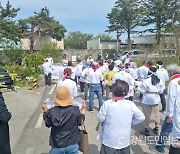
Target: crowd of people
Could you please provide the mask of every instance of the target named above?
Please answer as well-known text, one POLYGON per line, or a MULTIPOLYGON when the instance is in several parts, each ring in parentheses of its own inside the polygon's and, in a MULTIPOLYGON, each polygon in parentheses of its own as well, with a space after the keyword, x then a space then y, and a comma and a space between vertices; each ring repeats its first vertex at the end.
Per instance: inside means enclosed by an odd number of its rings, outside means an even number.
MULTIPOLYGON (((170 133, 172 132, 171 146, 169 152, 171 154, 180 154, 180 81, 180 67, 175 64, 170 65, 167 69, 163 68, 163 61, 157 61, 154 65, 152 61, 143 61, 141 66, 139 68, 129 55, 122 62, 116 55, 113 60, 109 59, 103 61, 101 56, 99 53, 96 62, 91 55, 87 58, 87 61, 83 62, 80 57, 77 59, 77 63, 75 64, 71 61, 67 61, 67 56, 63 57, 62 65, 59 69, 59 80, 57 85, 57 89, 55 101, 57 105, 54 109, 47 110, 46 106, 43 106, 45 123, 47 127, 51 127, 50 145, 52 146, 51 153, 54 154, 54 151, 69 150, 69 146, 74 146, 74 153, 78 153, 78 134, 77 127, 83 123, 85 118, 84 114, 86 109, 86 105, 84 103, 83 112, 74 112, 78 109, 73 109, 73 105, 72 100, 78 96, 78 92, 77 85, 80 84, 80 91, 87 105, 87 109, 89 112, 93 112, 94 108, 94 94, 96 94, 99 103, 98 110, 99 112, 97 116, 101 129, 100 140, 102 144, 100 152, 102 154, 113 154, 117 153, 130 154, 130 143, 131 125, 137 124, 144 121, 144 129, 140 130, 140 134, 147 136, 150 136, 150 122, 154 123, 153 133, 156 135, 160 134, 159 140, 154 146, 150 146, 150 150, 161 153, 165 153, 165 146, 170 133), (139 94, 139 98, 142 105, 142 112, 133 102, 135 93, 139 94), (159 128, 161 124, 160 121, 160 112, 166 115, 160 132, 159 128), (170 79, 167 96, 168 100, 166 104, 165 94, 166 84, 170 79), (61 90, 63 87, 67 92, 63 94, 61 90), (75 130, 70 133, 65 133, 71 129, 75 130), (66 97, 71 100, 69 104, 66 100, 66 97), (72 140, 72 142, 68 141, 72 137, 77 137, 72 140), (122 137, 127 142, 121 142, 122 137), (62 101, 65 103, 57 103, 58 100, 62 101), (67 135, 61 140, 63 134, 67 135), (62 140, 67 140, 66 145, 62 140), (56 114, 58 111, 63 115, 56 114)), ((44 70, 46 83, 47 83, 48 74, 44 70)), ((52 64, 47 60, 46 58, 46 63, 52 64)))
MULTIPOLYGON (((58 69, 58 82, 54 101, 56 105, 49 109, 45 103, 42 107, 44 112, 43 116, 46 126, 51 128, 50 140, 51 154, 63 153, 68 154, 78 154, 79 132, 79 126, 84 124, 86 110, 93 113, 94 107, 94 94, 96 94, 99 102, 97 118, 100 124, 98 135, 98 139, 102 142, 100 152, 102 154, 129 154, 130 152, 131 136, 131 126, 144 121, 144 129, 140 130, 140 134, 147 136, 151 136, 150 129, 150 123, 154 122, 154 128, 152 128, 154 135, 159 135, 159 139, 156 144, 149 147, 150 150, 159 153, 165 153, 165 147, 171 133, 172 133, 169 154, 180 154, 180 68, 177 64, 172 64, 166 67, 166 70, 163 66, 163 61, 157 61, 154 65, 152 61, 143 61, 141 66, 137 67, 136 63, 129 56, 122 62, 117 56, 113 60, 108 59, 104 62, 99 54, 96 62, 90 54, 86 62, 82 62, 80 56, 77 60, 77 64, 67 60, 67 55, 63 55, 62 65, 58 69), (78 83, 80 87, 80 92, 84 98, 81 109, 76 105, 73 104, 74 99, 79 95, 77 87, 78 83), (139 100, 142 104, 142 112, 133 101, 135 93, 139 95, 139 100), (160 131, 160 112, 166 115, 160 131), (165 90, 168 81, 167 103, 165 97, 165 90)), ((0 94, 0 149, 2 153, 7 154, 11 153, 8 122, 11 118, 11 114, 6 106, 1 92, 0 94)), ((43 65, 43 69, 45 77, 45 84, 51 86, 51 76, 53 73, 53 59, 49 54, 43 65)))

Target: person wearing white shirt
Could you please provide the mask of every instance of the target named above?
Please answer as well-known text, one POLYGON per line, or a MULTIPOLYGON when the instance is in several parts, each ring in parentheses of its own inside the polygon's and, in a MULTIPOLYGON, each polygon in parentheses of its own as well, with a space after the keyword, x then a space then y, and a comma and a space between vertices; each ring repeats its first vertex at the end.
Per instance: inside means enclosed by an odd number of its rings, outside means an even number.
POLYGON ((46 59, 47 61, 48 59, 48 62, 52 65, 54 65, 53 59, 49 53, 46 59))
POLYGON ((114 61, 115 67, 119 67, 119 65, 123 62, 119 59, 118 59, 114 61))
POLYGON ((169 110, 167 111, 169 115, 173 117, 172 120, 173 125, 172 130, 172 136, 170 149, 169 153, 172 154, 179 154, 180 152, 180 73, 177 80, 176 78, 177 83, 176 84, 175 86, 174 84, 174 93, 175 91, 174 96, 175 97, 174 106, 173 104, 169 104, 169 108, 168 108, 169 110), (172 107, 172 111, 171 109, 172 107))
POLYGON ((165 92, 164 93, 165 89, 165 83, 169 80, 168 71, 167 73, 166 69, 163 68, 163 62, 161 61, 157 61, 156 63, 158 70, 157 68, 157 72, 156 72, 158 77, 162 82, 164 86, 163 94, 162 92, 160 95, 162 107, 163 108, 159 111, 163 113, 164 113, 166 109, 166 105, 165 92))
MULTIPOLYGON (((157 141, 156 145, 148 147, 151 148, 149 149, 155 152, 164 153, 165 151, 166 142, 169 137, 170 132, 171 133, 173 127, 172 140, 173 138, 171 145, 169 153, 174 154, 176 154, 176 150, 178 151, 179 150, 174 147, 174 142, 177 137, 180 138, 179 133, 176 132, 180 132, 180 109, 179 96, 180 90, 179 92, 180 82, 180 68, 179 66, 175 64, 172 64, 167 66, 167 70, 170 77, 170 81, 168 85, 168 95, 167 104, 166 115, 165 119, 161 128, 161 131, 158 142, 157 141)), ((179 152, 177 152, 177 154, 179 154, 179 152)))
POLYGON ((68 65, 67 68, 70 68, 72 72, 71 76, 71 80, 72 78, 77 84, 76 74, 75 76, 76 70, 76 69, 73 64, 72 61, 68 61, 68 65))
POLYGON ((90 86, 89 72, 93 69, 89 67, 91 66, 87 63, 85 63, 83 67, 85 67, 82 72, 82 74, 81 74, 84 79, 85 84, 84 87, 84 98, 86 102, 88 98, 88 93, 90 86))
POLYGON ((91 55, 90 55, 87 60, 88 64, 90 61, 90 63, 94 63, 94 60, 91 55))
POLYGON ((149 69, 146 65, 146 61, 143 61, 141 66, 137 69, 137 74, 140 81, 142 81, 147 78, 148 71, 149 69))
POLYGON ((102 133, 100 134, 101 138, 100 139, 102 144, 101 147, 100 154, 113 154, 117 153, 130 154, 130 143, 131 125, 135 125, 141 122, 145 119, 144 115, 137 107, 132 101, 128 100, 125 99, 125 97, 129 91, 129 86, 127 82, 118 79, 112 86, 112 91, 114 96, 112 99, 105 101, 100 110, 97 116, 98 119, 102 128, 102 133))
POLYGON ((51 83, 51 75, 52 71, 51 64, 47 61, 49 60, 45 60, 45 63, 42 65, 44 74, 45 76, 45 85, 49 85, 50 87, 51 83))
POLYGON ((79 79, 82 73, 82 71, 83 65, 81 61, 79 60, 78 64, 75 66, 75 74, 77 77, 79 79))
POLYGON ((100 84, 103 79, 102 73, 98 70, 97 69, 98 66, 93 64, 92 67, 93 68, 89 73, 90 86, 89 97, 89 111, 92 112, 93 112, 94 100, 94 94, 95 92, 98 98, 99 104, 99 110, 103 103, 102 93, 102 89, 101 84, 100 84))
POLYGON ((99 65, 98 69, 102 74, 106 73, 107 69, 106 67, 108 66, 104 65, 103 60, 101 60, 99 61, 99 65))
POLYGON ((85 68, 87 66, 82 64, 82 69, 80 64, 80 66, 76 68, 76 73, 77 73, 77 69, 79 74, 76 74, 78 76, 78 78, 80 86, 81 93, 84 92, 85 84, 85 79, 82 75, 82 72, 85 68), (81 67, 81 71, 80 69, 81 67))
POLYGON ((134 90, 133 91, 134 87, 134 83, 135 81, 130 74, 130 73, 125 72, 124 69, 124 65, 123 62, 120 66, 121 68, 120 69, 121 71, 115 74, 112 79, 112 84, 115 83, 116 80, 119 79, 125 81, 129 84, 129 91, 126 97, 128 99, 133 100, 134 90))
POLYGON ((136 63, 132 61, 128 64, 130 65, 129 68, 131 76, 136 80, 138 80, 137 70, 136 63))
MULTIPOLYGON (((98 69, 102 74, 102 76, 105 72, 106 74, 106 69, 104 63, 103 65, 103 60, 101 60, 99 61, 99 65, 98 69)), ((104 95, 105 89, 106 88, 105 85, 101 84, 102 88, 102 95, 104 95)))
POLYGON ((52 79, 56 79, 59 80, 63 78, 64 68, 63 66, 55 65, 53 65, 52 68, 52 73, 51 77, 52 79))
POLYGON ((70 92, 73 99, 76 97, 77 97, 77 89, 76 82, 71 79, 72 70, 70 68, 66 68, 65 70, 64 68, 64 75, 63 79, 58 82, 57 87, 62 86, 64 86, 68 88, 70 92))
MULTIPOLYGON (((143 79, 144 81, 147 77, 148 71, 149 69, 146 64, 148 62, 144 61, 143 61, 141 66, 137 69, 137 73, 139 81, 142 82, 143 82, 143 79)), ((138 98, 142 98, 142 94, 140 92, 140 97, 138 98)))
POLYGON ((163 84, 157 76, 156 72, 157 70, 156 66, 154 66, 149 69, 147 79, 144 80, 141 87, 139 87, 136 85, 138 91, 140 91, 143 95, 142 100, 143 108, 143 112, 145 115, 145 120, 144 125, 145 129, 140 131, 141 134, 148 136, 150 135, 149 130, 150 119, 151 121, 152 119, 155 123, 155 128, 153 128, 153 132, 156 134, 158 134, 159 122, 160 124, 159 109, 160 98, 159 94, 162 93, 163 89, 163 84))

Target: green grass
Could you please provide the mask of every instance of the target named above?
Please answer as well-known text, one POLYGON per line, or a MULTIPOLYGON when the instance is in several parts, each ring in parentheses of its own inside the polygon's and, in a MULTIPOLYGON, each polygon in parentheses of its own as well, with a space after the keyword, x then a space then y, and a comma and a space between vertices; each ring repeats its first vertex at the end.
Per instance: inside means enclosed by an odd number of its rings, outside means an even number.
POLYGON ((175 63, 176 64, 180 66, 180 62, 179 58, 174 56, 169 56, 171 57, 155 57, 151 58, 147 57, 143 57, 140 59, 135 59, 134 61, 136 62, 137 66, 137 67, 141 66, 143 60, 150 61, 148 60, 152 61, 156 66, 156 61, 160 60, 164 62, 164 67, 168 66, 167 65, 175 63))

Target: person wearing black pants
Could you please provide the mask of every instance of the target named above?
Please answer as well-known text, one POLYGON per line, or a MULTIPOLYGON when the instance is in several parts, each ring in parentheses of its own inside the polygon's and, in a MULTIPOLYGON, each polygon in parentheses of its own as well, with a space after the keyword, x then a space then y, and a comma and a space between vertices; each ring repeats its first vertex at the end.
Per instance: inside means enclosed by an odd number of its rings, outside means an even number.
POLYGON ((176 148, 171 145, 169 150, 169 154, 180 154, 180 147, 178 148, 176 148))
POLYGON ((51 86, 51 73, 48 73, 48 75, 45 75, 45 85, 51 86))
POLYGON ((43 65, 42 64, 44 74, 45 76, 45 85, 51 86, 51 76, 52 70, 51 65, 48 61, 47 59, 43 65))
POLYGON ((166 105, 165 92, 161 93, 163 94, 160 94, 161 103, 162 105, 162 110, 161 108, 160 112, 162 112, 162 113, 166 111, 166 105))
POLYGON ((8 122, 11 118, 11 114, 8 110, 5 103, 4 98, 2 94, 2 92, 0 92, 0 153, 3 154, 11 154, 10 140, 9 131, 9 126, 8 122))

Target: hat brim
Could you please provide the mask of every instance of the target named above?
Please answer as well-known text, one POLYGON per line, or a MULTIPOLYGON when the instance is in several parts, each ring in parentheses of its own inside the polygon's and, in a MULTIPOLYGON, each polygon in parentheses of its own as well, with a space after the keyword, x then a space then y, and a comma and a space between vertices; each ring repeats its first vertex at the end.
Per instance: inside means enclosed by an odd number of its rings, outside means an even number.
POLYGON ((58 106, 67 106, 72 105, 72 97, 70 96, 69 98, 62 100, 55 98, 54 101, 58 106))

